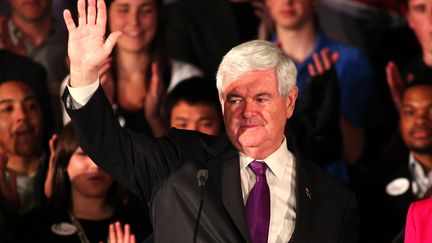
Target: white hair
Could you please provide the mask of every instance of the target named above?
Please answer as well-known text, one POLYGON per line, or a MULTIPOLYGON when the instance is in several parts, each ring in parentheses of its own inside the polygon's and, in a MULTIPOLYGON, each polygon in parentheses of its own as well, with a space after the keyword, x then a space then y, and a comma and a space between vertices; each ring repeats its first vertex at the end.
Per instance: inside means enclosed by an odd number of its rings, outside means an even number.
POLYGON ((295 86, 296 82, 297 72, 294 62, 279 48, 270 42, 261 40, 253 40, 234 47, 225 55, 219 66, 216 77, 219 95, 223 97, 223 92, 224 82, 227 80, 236 80, 241 75, 247 72, 267 70, 271 68, 275 70, 278 83, 278 90, 280 95, 286 97, 290 89, 295 86))

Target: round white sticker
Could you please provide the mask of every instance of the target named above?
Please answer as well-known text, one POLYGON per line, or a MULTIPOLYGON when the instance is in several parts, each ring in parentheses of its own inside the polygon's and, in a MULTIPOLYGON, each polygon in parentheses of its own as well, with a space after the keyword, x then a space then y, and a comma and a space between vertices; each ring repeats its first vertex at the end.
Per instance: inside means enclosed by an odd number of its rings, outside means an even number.
POLYGON ((51 227, 51 229, 55 234, 60 235, 66 236, 74 234, 77 230, 75 226, 72 224, 65 222, 60 222, 62 223, 53 224, 51 227))
POLYGON ((404 194, 409 188, 410 183, 408 179, 406 178, 397 178, 390 182, 386 187, 386 191, 389 195, 394 196, 398 196, 404 194))

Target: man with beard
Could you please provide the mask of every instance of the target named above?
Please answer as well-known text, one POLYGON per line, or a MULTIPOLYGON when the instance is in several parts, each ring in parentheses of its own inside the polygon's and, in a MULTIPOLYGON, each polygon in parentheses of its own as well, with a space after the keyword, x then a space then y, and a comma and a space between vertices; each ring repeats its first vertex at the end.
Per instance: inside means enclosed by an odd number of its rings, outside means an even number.
POLYGON ((0 209, 5 219, 6 227, 10 231, 14 225, 18 215, 25 212, 39 204, 42 198, 43 160, 41 143, 42 129, 42 114, 40 106, 35 93, 27 84, 22 81, 14 80, 9 80, 0 83, 0 209))
MULTIPOLYGON (((386 149, 378 161, 379 165, 378 176, 380 183, 376 197, 371 195, 375 192, 370 187, 368 198, 373 200, 375 209, 373 218, 377 219, 370 224, 386 225, 385 230, 381 227, 378 228, 379 234, 383 238, 376 242, 389 242, 396 237, 397 242, 403 242, 403 230, 408 209, 411 202, 425 198, 430 198, 432 194, 432 85, 429 79, 418 79, 409 85, 404 92, 401 104, 399 122, 400 120, 400 131, 401 139, 393 141, 386 149)), ((374 236, 374 240, 378 239, 374 236)))

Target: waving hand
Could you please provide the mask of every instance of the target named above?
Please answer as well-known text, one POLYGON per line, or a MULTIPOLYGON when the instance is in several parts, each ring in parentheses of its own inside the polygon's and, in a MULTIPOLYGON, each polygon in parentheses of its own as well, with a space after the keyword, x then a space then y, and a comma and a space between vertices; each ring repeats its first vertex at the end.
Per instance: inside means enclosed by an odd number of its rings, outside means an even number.
POLYGON ((71 86, 78 87, 89 85, 97 80, 99 67, 104 63, 105 59, 109 56, 121 33, 122 32, 112 32, 105 41, 105 34, 107 18, 107 13, 105 4, 103 0, 88 0, 87 11, 85 0, 78 0, 77 7, 79 16, 78 21, 78 26, 76 26, 72 18, 69 10, 64 10, 64 18, 69 33, 68 48, 68 53, 71 65, 71 86))

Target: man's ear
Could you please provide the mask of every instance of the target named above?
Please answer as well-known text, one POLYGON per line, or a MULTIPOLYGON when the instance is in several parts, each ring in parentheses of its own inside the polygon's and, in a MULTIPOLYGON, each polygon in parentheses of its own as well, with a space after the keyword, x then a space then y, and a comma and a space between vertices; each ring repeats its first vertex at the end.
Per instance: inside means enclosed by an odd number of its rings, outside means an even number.
POLYGON ((287 119, 291 117, 294 111, 296 101, 298 93, 298 88, 295 84, 295 86, 291 88, 285 98, 286 106, 286 111, 287 119))

